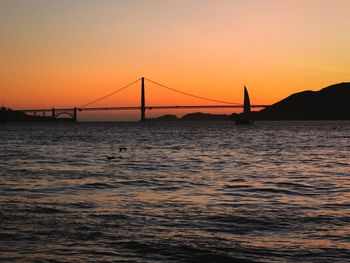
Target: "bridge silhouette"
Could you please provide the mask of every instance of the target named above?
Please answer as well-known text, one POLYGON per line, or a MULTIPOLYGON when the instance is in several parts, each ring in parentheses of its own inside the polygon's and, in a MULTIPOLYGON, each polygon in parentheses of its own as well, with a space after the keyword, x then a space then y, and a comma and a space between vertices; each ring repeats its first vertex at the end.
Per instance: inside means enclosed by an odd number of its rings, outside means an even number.
MULTIPOLYGON (((146 121, 146 110, 169 109, 180 109, 223 108, 243 108, 243 103, 238 103, 218 100, 204 97, 192 94, 172 88, 147 78, 142 77, 113 92, 78 107, 66 108, 49 108, 27 109, 17 110, 19 111, 36 116, 50 117, 54 119, 59 119, 63 116, 67 116, 63 119, 70 119, 77 122, 78 112, 88 111, 135 110, 140 110, 140 121, 146 121), (189 97, 198 101, 207 103, 197 104, 191 103, 183 105, 168 103, 162 105, 158 102, 148 103, 146 105, 146 82, 168 91, 174 94, 189 97), (140 95, 138 105, 117 105, 120 104, 125 104, 126 100, 125 96, 119 96, 121 100, 119 103, 114 100, 113 105, 105 106, 97 105, 100 103, 112 98, 118 97, 121 93, 137 83, 140 82, 140 88, 138 91, 140 95)), ((258 105, 252 104, 251 108, 263 108, 269 105, 258 105)), ((159 97, 157 91, 156 95, 159 97)))

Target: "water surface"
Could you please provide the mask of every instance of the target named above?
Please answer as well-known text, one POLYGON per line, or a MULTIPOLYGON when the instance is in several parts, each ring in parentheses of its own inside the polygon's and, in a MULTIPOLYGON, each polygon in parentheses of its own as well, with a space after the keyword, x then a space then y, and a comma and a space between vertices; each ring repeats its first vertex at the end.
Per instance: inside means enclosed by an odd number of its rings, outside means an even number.
POLYGON ((81 262, 278 262, 345 262, 350 259, 350 122, 259 122, 251 127, 237 127, 228 122, 177 123, 95 123, 61 124, 9 124, 0 126, 0 261, 81 262), (119 147, 128 147, 126 152, 118 153, 119 147), (105 156, 115 156, 116 159, 108 161, 105 156))

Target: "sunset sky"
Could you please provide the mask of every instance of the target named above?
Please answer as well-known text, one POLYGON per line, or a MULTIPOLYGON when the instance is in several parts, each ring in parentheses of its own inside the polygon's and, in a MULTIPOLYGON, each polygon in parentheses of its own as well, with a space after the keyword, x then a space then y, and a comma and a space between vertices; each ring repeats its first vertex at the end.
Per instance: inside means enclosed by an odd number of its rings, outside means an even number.
MULTIPOLYGON (((334 83, 350 81, 350 0, 344 0, 145 0, 0 0, 0 102, 6 106, 16 109, 44 107, 70 107, 79 106, 111 92, 143 76, 183 91, 219 100, 242 102, 244 83, 249 88, 252 104, 271 104, 293 93, 307 89, 317 90, 334 83)), ((84 118, 98 118, 90 114, 84 118)))

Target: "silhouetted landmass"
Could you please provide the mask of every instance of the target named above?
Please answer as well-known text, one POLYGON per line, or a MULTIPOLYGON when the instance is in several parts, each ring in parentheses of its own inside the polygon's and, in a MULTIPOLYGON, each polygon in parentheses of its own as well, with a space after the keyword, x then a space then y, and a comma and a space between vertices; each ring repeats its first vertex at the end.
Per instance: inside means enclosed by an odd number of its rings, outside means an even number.
POLYGON ((339 83, 325 88, 319 91, 306 91, 294 94, 281 101, 274 104, 254 114, 255 119, 282 120, 350 120, 350 83, 339 83))
POLYGON ((175 115, 168 114, 155 118, 149 118, 146 120, 157 121, 176 121, 181 120, 175 115))
POLYGON ((191 113, 187 114, 180 118, 176 117, 178 116, 168 114, 166 115, 161 116, 157 118, 149 119, 147 120, 158 121, 225 121, 228 119, 229 115, 221 114, 213 114, 197 112, 195 113, 191 113))
POLYGON ((222 114, 213 114, 197 112, 195 113, 191 113, 184 115, 181 119, 181 120, 188 121, 225 121, 228 119, 228 115, 222 114))
POLYGON ((56 120, 51 118, 51 117, 31 116, 19 111, 14 111, 8 108, 2 107, 0 110, 0 123, 15 122, 45 122, 54 121, 56 120))

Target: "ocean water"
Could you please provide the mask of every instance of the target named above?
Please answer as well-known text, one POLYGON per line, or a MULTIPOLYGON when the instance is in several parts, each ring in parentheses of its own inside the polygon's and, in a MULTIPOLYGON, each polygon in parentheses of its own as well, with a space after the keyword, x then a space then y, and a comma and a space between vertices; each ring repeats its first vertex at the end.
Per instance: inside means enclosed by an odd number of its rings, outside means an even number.
POLYGON ((252 127, 238 127, 229 122, 170 123, 104 123, 8 124, 0 126, 0 262, 350 262, 350 122, 258 122, 252 127), (126 147, 128 151, 119 153, 119 147, 126 147), (107 160, 106 156, 115 156, 114 160, 107 160))

